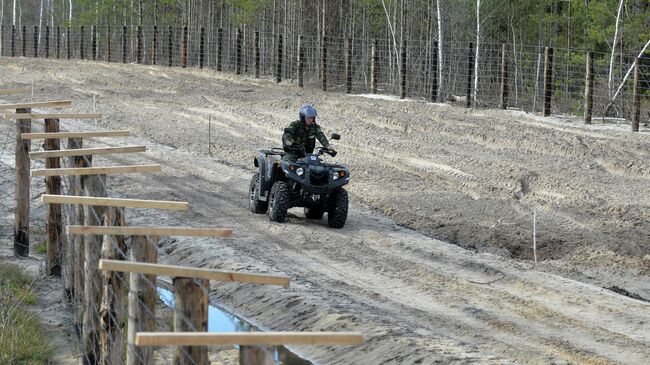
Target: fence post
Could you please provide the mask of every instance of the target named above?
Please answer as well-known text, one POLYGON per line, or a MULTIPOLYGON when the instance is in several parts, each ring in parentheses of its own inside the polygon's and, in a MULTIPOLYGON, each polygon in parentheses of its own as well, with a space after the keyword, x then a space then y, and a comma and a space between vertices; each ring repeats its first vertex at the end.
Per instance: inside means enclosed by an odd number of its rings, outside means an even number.
POLYGON ((434 41, 432 45, 433 49, 432 48, 431 71, 432 80, 431 91, 431 101, 435 103, 438 99, 438 66, 439 68, 438 61, 438 41, 434 41))
MULTIPOLYGON (((157 299, 156 290, 156 275, 152 275, 135 273, 130 273, 129 278, 128 313, 127 365, 149 365, 154 363, 153 354, 153 348, 148 346, 140 347, 135 346, 135 338, 137 332, 145 332, 155 330, 155 307, 157 299)), ((156 263, 157 259, 157 253, 154 239, 143 236, 133 236, 130 251, 130 261, 139 262, 156 263)))
POLYGON ((60 59, 60 47, 61 35, 61 31, 60 26, 57 26, 56 29, 56 58, 59 59, 60 59))
POLYGON ((85 38, 85 34, 84 33, 85 28, 82 24, 82 26, 80 26, 80 58, 81 60, 85 60, 85 46, 84 42, 85 38))
POLYGON ((200 31, 200 38, 199 59, 199 67, 201 70, 204 66, 204 62, 205 42, 205 28, 201 26, 200 31))
POLYGON ((123 26, 122 32, 123 30, 122 43, 122 61, 123 63, 127 63, 127 37, 128 35, 127 30, 127 26, 123 26))
POLYGON ((400 99, 404 99, 406 96, 407 63, 407 42, 405 37, 402 40, 401 54, 400 73, 400 99))
POLYGON ((638 132, 639 130, 640 119, 641 99, 642 89, 640 83, 642 82, 641 71, 643 64, 644 58, 638 57, 636 60, 636 64, 634 73, 633 90, 633 99, 632 128, 632 132, 638 132))
POLYGON ((142 26, 137 26, 136 43, 136 64, 141 64, 142 62, 142 26))
POLYGON ((153 29, 152 58, 152 63, 153 65, 157 65, 158 42, 158 26, 154 25, 153 29))
MULTIPOLYGON (((122 359, 125 349, 125 303, 126 291, 122 283, 125 274, 111 271, 102 272, 102 295, 100 311, 100 341, 101 355, 100 364, 123 364, 122 359)), ((125 260, 126 246, 124 236, 117 236, 105 235, 102 246, 102 259, 125 260)), ((104 224, 108 226, 125 226, 124 208, 114 207, 106 210, 104 224)))
POLYGON ((15 25, 12 25, 11 38, 11 57, 15 57, 16 53, 15 40, 16 32, 15 25))
POLYGON ((45 57, 46 59, 49 58, 50 48, 50 26, 46 26, 45 45, 45 57))
POLYGON ((33 52, 34 58, 37 58, 38 56, 38 42, 39 26, 35 25, 34 27, 33 42, 33 52))
POLYGON ((106 33, 107 35, 106 39, 107 45, 107 53, 106 58, 107 62, 111 62, 112 60, 112 35, 110 27, 108 24, 106 33))
MULTIPOLYGON (((14 247, 14 255, 22 257, 29 257, 29 222, 30 200, 30 186, 29 182, 30 176, 30 166, 29 153, 31 144, 31 140, 21 140, 21 133, 31 133, 31 119, 18 119, 16 122, 16 139, 15 162, 16 173, 15 184, 16 207, 15 212, 14 247)), ((24 109, 17 109, 15 113, 32 113, 29 107, 24 109)))
MULTIPOLYGON (((83 355, 84 363, 91 364, 98 363, 100 356, 99 319, 100 315, 99 311, 101 300, 101 276, 98 267, 103 237, 101 235, 85 234, 84 239, 84 308, 82 332, 83 336, 83 355)), ((107 197, 106 182, 106 175, 90 175, 81 177, 85 196, 94 197, 107 197)), ((92 226, 103 225, 105 207, 99 206, 84 206, 85 225, 92 226)))
POLYGON ((544 87, 544 107, 543 116, 550 116, 551 112, 552 97, 553 87, 553 55, 554 49, 549 47, 545 47, 544 77, 545 78, 544 87))
POLYGON ((373 39, 372 43, 371 58, 371 67, 370 71, 371 81, 371 94, 377 94, 378 78, 378 62, 377 47, 378 43, 376 39, 373 39))
POLYGON ((222 63, 223 43, 223 32, 222 28, 218 28, 217 35, 217 57, 216 55, 217 61, 217 71, 222 71, 222 63))
POLYGON ((173 65, 173 38, 174 40, 173 34, 173 30, 172 26, 169 26, 168 29, 168 67, 172 67, 173 65))
POLYGON ((345 70, 346 76, 346 93, 352 93, 352 85, 353 73, 352 64, 353 46, 353 42, 352 38, 348 38, 347 41, 346 64, 345 70))
MULTIPOLYGON (((46 220, 47 220, 46 228, 47 232, 47 252, 46 273, 50 276, 61 276, 61 268, 62 236, 63 232, 62 228, 62 212, 61 205, 57 204, 47 204, 46 220)), ((61 176, 48 176, 46 179, 46 194, 61 195, 61 176)), ((59 132, 59 119, 45 119, 45 132, 59 132)), ((54 139, 45 139, 44 146, 45 150, 60 150, 60 139, 56 138, 54 139)), ((61 166, 59 157, 46 158, 45 165, 46 168, 60 168, 61 166)))
POLYGON ((24 24, 22 27, 22 57, 26 57, 26 37, 27 39, 26 31, 26 27, 24 24))
POLYGON ((188 28, 186 25, 183 29, 182 50, 182 67, 185 68, 187 67, 187 56, 188 36, 188 28))
POLYGON ((278 40, 277 54, 276 73, 276 83, 280 83, 282 79, 283 59, 283 35, 279 33, 278 40))
MULTIPOLYGON (((209 283, 207 279, 196 279, 175 277, 173 280, 175 305, 174 318, 174 332, 187 332, 191 331, 200 332, 207 332, 208 312, 208 297, 209 283)), ((173 365, 208 365, 208 350, 207 346, 178 346, 175 352, 173 365)))
POLYGON ((507 50, 507 46, 504 42, 502 45, 501 58, 501 104, 500 102, 501 109, 507 109, 509 91, 508 78, 508 65, 507 50))
POLYGON ((298 85, 301 89, 304 85, 304 72, 305 62, 304 43, 304 39, 303 35, 299 35, 298 40, 298 61, 297 59, 298 65, 298 85))
POLYGON ((71 59, 72 52, 71 45, 71 33, 72 35, 71 27, 67 27, 67 37, 66 41, 67 47, 67 58, 68 60, 71 59))
POLYGON ((238 28, 236 32, 236 75, 241 75, 242 71, 242 34, 241 29, 238 28))
POLYGON ((92 27, 91 25, 91 40, 92 56, 92 60, 97 60, 97 28, 94 24, 92 27))
POLYGON ((472 78, 474 65, 473 44, 471 41, 469 44, 468 54, 467 75, 466 96, 467 94, 466 104, 467 109, 471 106, 472 86, 472 78))
POLYGON ((327 90, 327 37, 323 35, 322 39, 321 52, 321 76, 322 90, 325 91, 327 90))
POLYGON ((254 58, 255 78, 259 78, 260 76, 260 55, 259 38, 260 36, 259 31, 255 31, 254 36, 254 55, 253 53, 254 58))
POLYGON ((585 124, 591 124, 592 119, 593 103, 593 93, 594 71, 594 54, 592 51, 588 51, 587 53, 586 66, 585 87, 584 104, 585 102, 584 115, 584 120, 585 124))
MULTIPOLYGON (((85 257, 86 240, 84 235, 73 235, 75 251, 73 277, 75 288, 75 292, 77 296, 76 304, 78 308, 83 308, 85 292, 85 273, 84 269, 85 257)), ((88 167, 92 166, 92 155, 86 156, 78 156, 74 158, 74 167, 88 167)), ((85 225, 87 222, 83 205, 76 205, 76 219, 79 225, 85 225)), ((83 317, 84 311, 77 310, 74 320, 76 328, 81 338, 83 323, 83 317)), ((84 179, 80 176, 76 176, 77 180, 75 195, 80 196, 84 195, 84 179)), ((83 139, 70 139, 67 147, 82 148, 83 143, 83 139)))
MULTIPOLYGON (((83 248, 82 240, 84 239, 79 235, 69 235, 63 241, 65 260, 65 264, 63 267, 65 292, 68 303, 75 306, 79 297, 82 296, 81 284, 79 282, 80 278, 78 272, 79 268, 76 251, 83 248)), ((84 225, 80 221, 78 212, 81 206, 75 205, 69 205, 69 212, 66 216, 67 225, 84 225)), ((68 176, 68 195, 80 196, 80 176, 68 176)), ((82 139, 68 139, 67 144, 67 149, 80 149, 82 145, 82 139)), ((68 164, 74 168, 82 164, 75 161, 82 159, 76 156, 68 158, 68 164)))

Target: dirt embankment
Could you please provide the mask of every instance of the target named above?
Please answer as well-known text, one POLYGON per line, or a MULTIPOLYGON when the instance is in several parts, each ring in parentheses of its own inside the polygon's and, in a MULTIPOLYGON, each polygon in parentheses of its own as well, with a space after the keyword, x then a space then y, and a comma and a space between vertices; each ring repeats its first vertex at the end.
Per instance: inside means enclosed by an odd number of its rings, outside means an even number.
MULTIPOLYGON (((234 227, 237 236, 233 240, 174 239, 161 242, 164 260, 198 266, 288 274, 294 279, 290 290, 246 285, 213 284, 213 298, 263 327, 278 330, 362 330, 367 343, 359 348, 300 348, 296 350, 321 363, 593 363, 643 363, 650 354, 649 304, 555 274, 604 286, 617 286, 649 298, 650 250, 649 198, 641 193, 650 175, 646 133, 632 135, 619 126, 585 126, 508 111, 468 110, 442 105, 331 94, 203 71, 100 63, 2 59, 3 82, 22 82, 27 72, 35 78, 38 94, 74 98, 78 111, 91 111, 92 93, 99 94, 98 109, 107 115, 95 128, 130 129, 137 136, 118 143, 143 143, 153 146, 147 154, 99 159, 100 163, 158 162, 164 165, 161 176, 111 176, 110 185, 116 196, 183 200, 191 202, 192 212, 182 215, 149 211, 129 214, 131 224, 184 224, 234 227), (353 202, 348 223, 343 230, 328 229, 324 223, 307 221, 297 209, 285 224, 275 224, 246 210, 246 194, 254 150, 279 144, 281 129, 293 119, 298 105, 306 100, 317 104, 323 129, 342 133, 337 160, 351 165, 353 202), (532 210, 538 211, 538 243, 542 262, 536 271, 530 263, 507 258, 531 258, 532 210), (207 157, 208 118, 213 125, 214 158, 207 157), (430 238, 444 238, 472 251, 430 238)), ((79 130, 83 122, 66 124, 79 130)))

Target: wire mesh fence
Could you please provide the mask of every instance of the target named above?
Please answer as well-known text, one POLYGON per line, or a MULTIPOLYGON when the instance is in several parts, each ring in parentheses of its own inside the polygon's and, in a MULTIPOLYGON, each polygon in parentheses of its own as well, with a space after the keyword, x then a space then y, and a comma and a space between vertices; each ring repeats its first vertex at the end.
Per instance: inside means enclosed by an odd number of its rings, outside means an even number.
MULTIPOLYGON (((474 107, 497 108, 502 105, 502 83, 508 87, 507 107, 538 113, 544 105, 545 61, 545 47, 511 44, 480 43, 478 49, 474 43, 453 41, 440 44, 434 41, 406 40, 402 43, 392 39, 351 39, 264 33, 249 29, 193 28, 162 26, 132 27, 91 26, 70 28, 52 27, 39 28, 25 26, 20 29, 2 26, 1 56, 15 56, 97 60, 115 62, 151 64, 174 67, 195 67, 268 78, 336 92, 369 93, 376 89, 376 93, 442 102, 464 101, 474 107)), ((624 53, 618 57, 612 75, 609 75, 609 55, 596 53, 594 57, 593 116, 631 119, 633 112, 633 78, 629 74, 638 55, 624 53)), ((584 114, 587 50, 556 48, 553 53, 552 76, 552 114, 584 114)), ((645 95, 649 86, 647 72, 642 72, 639 93, 645 95)))

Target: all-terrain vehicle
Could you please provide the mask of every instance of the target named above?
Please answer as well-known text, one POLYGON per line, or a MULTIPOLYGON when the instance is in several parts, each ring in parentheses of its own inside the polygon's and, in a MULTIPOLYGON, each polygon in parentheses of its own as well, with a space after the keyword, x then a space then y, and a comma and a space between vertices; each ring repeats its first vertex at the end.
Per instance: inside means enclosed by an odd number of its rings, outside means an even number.
MULTIPOLYGON (((350 172, 347 166, 325 163, 321 157, 325 154, 335 157, 336 152, 323 147, 316 148, 313 153, 307 154, 302 146, 295 148, 286 147, 260 151, 253 161, 259 172, 253 175, 250 183, 249 194, 249 207, 251 212, 259 214, 268 213, 270 221, 283 222, 286 218, 288 209, 295 207, 303 207, 306 217, 310 219, 321 219, 327 212, 328 226, 335 228, 341 228, 345 225, 348 209, 348 195, 343 186, 349 182, 350 172), (288 151, 300 157, 294 162, 281 159, 288 151)), ((332 134, 332 139, 340 139, 339 134, 332 134)))

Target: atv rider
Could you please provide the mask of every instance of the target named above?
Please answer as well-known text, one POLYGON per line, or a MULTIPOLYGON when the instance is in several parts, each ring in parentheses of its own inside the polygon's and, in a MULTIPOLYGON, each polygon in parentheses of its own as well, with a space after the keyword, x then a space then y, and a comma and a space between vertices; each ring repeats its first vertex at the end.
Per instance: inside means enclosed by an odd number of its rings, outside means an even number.
POLYGON ((326 148, 331 152, 335 152, 320 127, 315 121, 317 115, 317 111, 312 105, 304 104, 298 109, 299 119, 291 123, 283 135, 282 140, 284 149, 287 153, 284 155, 283 160, 296 161, 297 158, 304 157, 302 147, 304 147, 304 153, 311 154, 315 147, 315 138, 326 148))

